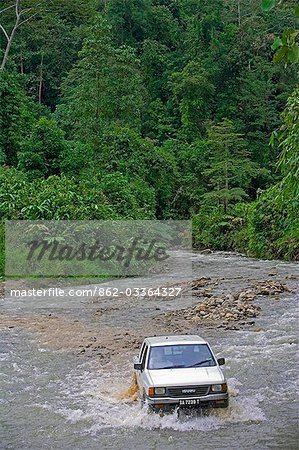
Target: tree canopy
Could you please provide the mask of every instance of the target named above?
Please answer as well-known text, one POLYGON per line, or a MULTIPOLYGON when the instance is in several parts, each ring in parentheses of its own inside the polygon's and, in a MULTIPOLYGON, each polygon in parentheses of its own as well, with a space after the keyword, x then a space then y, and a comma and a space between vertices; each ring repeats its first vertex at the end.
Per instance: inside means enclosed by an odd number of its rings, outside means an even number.
POLYGON ((1 218, 46 218, 65 219, 126 218, 193 219, 195 245, 226 249, 238 249, 263 256, 295 257, 297 245, 293 230, 297 210, 293 201, 298 195, 298 90, 297 86, 298 40, 297 20, 299 12, 295 0, 280 2, 271 0, 107 0, 3 0, 0 12, 0 164, 1 218), (255 231, 260 226, 265 232, 265 248, 269 245, 271 252, 256 250, 255 231), (282 230, 287 222, 276 219, 283 209, 288 211, 287 230, 282 230), (273 221, 262 215, 263 203, 270 212, 273 201, 273 221), (274 236, 266 231, 268 225, 275 228, 274 236), (285 208, 286 203, 294 205, 289 209, 285 208), (284 256, 283 246, 289 247, 284 256))

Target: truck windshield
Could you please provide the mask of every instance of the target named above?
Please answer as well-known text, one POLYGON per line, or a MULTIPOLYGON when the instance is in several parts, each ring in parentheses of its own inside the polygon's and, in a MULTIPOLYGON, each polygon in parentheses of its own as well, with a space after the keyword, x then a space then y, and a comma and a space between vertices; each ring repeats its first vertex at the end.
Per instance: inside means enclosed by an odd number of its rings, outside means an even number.
POLYGON ((186 345, 177 345, 157 346, 151 347, 148 362, 148 369, 152 370, 161 369, 172 369, 215 366, 216 364, 215 360, 207 344, 188 344, 186 345))

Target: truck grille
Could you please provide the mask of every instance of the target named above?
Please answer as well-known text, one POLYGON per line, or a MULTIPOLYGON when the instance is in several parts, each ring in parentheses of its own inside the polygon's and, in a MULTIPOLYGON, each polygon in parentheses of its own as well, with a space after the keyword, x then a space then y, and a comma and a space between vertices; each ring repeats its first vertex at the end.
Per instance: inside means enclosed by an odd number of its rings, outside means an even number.
POLYGON ((204 385, 200 386, 193 386, 175 387, 167 388, 167 395, 171 397, 183 397, 202 396, 206 395, 209 391, 210 387, 209 385, 204 385))

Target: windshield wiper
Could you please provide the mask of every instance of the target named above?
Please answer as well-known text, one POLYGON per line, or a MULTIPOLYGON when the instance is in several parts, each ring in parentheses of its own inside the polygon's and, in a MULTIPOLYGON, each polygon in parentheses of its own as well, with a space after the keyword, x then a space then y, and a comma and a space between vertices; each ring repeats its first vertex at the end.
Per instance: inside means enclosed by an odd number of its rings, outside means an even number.
POLYGON ((176 365, 172 366, 161 367, 158 369, 163 369, 161 370, 166 369, 181 368, 186 368, 186 366, 184 365, 176 365))
POLYGON ((200 361, 190 366, 187 367, 189 368, 196 367, 201 365, 202 364, 207 363, 212 361, 212 359, 208 359, 206 360, 200 361))
POLYGON ((163 370, 163 369, 167 370, 168 369, 185 368, 189 368, 196 367, 200 365, 205 363, 213 361, 211 360, 213 359, 209 359, 201 361, 200 361, 190 366, 187 366, 183 364, 179 365, 176 365, 163 367, 155 368, 158 369, 163 370))

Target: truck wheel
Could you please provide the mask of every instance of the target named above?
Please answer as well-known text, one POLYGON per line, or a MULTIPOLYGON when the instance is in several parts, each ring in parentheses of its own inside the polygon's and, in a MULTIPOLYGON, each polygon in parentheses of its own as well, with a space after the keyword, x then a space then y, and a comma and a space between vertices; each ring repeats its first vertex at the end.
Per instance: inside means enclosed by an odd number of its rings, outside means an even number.
POLYGON ((223 404, 222 404, 217 407, 224 408, 228 408, 229 404, 229 400, 227 400, 229 399, 225 400, 223 404))
POLYGON ((140 400, 141 409, 143 409, 143 407, 144 407, 146 403, 146 398, 145 393, 143 390, 140 400))

